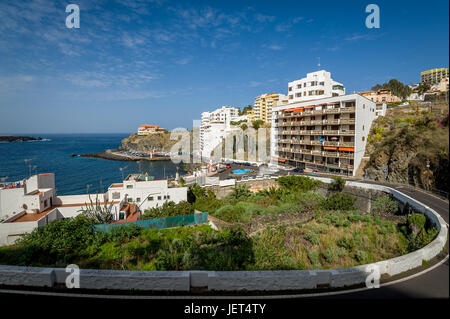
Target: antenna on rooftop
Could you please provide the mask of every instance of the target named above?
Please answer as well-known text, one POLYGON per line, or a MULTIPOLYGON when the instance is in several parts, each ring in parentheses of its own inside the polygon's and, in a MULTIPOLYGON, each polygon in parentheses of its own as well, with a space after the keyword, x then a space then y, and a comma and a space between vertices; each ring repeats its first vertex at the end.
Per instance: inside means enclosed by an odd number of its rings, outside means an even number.
POLYGON ((320 72, 320 65, 321 67, 320 61, 320 57, 318 57, 318 69, 320 72))

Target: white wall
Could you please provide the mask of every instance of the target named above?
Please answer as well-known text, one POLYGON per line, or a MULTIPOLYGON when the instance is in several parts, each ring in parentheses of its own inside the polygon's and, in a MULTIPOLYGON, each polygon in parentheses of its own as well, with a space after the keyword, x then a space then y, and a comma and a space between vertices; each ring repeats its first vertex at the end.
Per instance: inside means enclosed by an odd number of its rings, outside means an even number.
POLYGON ((353 175, 354 177, 364 155, 367 142, 368 135, 370 131, 372 123, 376 118, 376 104, 370 100, 360 95, 356 95, 355 132, 354 166, 353 175))

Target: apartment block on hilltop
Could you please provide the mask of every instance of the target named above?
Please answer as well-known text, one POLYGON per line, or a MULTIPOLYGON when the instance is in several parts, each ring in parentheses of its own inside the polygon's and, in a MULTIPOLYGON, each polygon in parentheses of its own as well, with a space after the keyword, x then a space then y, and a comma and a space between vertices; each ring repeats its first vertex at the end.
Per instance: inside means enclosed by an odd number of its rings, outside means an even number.
POLYGON ((426 83, 432 85, 436 85, 440 83, 443 78, 448 78, 449 76, 449 68, 434 68, 436 69, 432 69, 421 72, 421 81, 422 83, 426 83))
POLYGON ((354 175, 364 155, 368 135, 372 122, 376 117, 376 103, 357 94, 350 94, 304 102, 291 103, 275 108, 272 115, 271 148, 272 163, 297 167, 326 172, 354 175))
POLYGON ((271 93, 269 94, 264 94, 257 96, 254 100, 254 104, 253 108, 251 112, 251 121, 261 120, 267 123, 271 123, 272 112, 272 108, 276 107, 279 103, 286 104, 288 101, 287 95, 275 93, 271 93))
POLYGON ((289 82, 288 87, 288 97, 289 103, 300 102, 337 96, 345 94, 345 89, 342 83, 334 81, 331 77, 331 73, 324 70, 319 70, 319 71, 308 73, 306 77, 296 81, 289 82))
POLYGON ((393 95, 390 89, 383 89, 375 91, 375 90, 363 92, 358 93, 376 103, 398 103, 402 101, 400 97, 393 95))

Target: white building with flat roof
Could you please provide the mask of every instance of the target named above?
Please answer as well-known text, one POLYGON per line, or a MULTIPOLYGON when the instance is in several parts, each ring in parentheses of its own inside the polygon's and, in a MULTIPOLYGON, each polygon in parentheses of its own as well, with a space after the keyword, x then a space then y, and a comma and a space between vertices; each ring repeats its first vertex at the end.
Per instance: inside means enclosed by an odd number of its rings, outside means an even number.
POLYGON ((334 81, 331 77, 331 73, 324 70, 314 71, 316 72, 307 73, 307 77, 293 81, 288 83, 288 99, 289 103, 300 102, 320 99, 342 95, 345 95, 345 89, 342 83, 334 81))
POLYGON ((350 94, 304 102, 297 102, 277 107, 273 110, 271 136, 271 163, 283 166, 291 166, 318 171, 350 175, 354 176, 361 162, 365 149, 372 122, 377 117, 376 113, 377 109, 374 102, 358 94, 350 94))
POLYGON ((146 175, 137 174, 129 175, 121 184, 112 184, 106 193, 97 195, 89 194, 56 196, 55 187, 55 177, 53 173, 34 175, 22 181, 0 184, 0 246, 11 244, 23 235, 31 232, 37 227, 46 225, 55 220, 79 216, 88 205, 95 204, 111 206, 111 211, 116 221, 134 221, 138 219, 141 213, 150 208, 160 206, 167 201, 172 201, 176 203, 187 200, 187 187, 179 187, 171 186, 168 180, 152 180, 146 175))
POLYGON ((211 112, 203 112, 201 116, 200 137, 200 150, 203 157, 209 158, 211 153, 217 145, 219 145, 225 136, 230 130, 230 122, 239 120, 239 108, 234 107, 230 106, 222 106, 222 107, 211 112))

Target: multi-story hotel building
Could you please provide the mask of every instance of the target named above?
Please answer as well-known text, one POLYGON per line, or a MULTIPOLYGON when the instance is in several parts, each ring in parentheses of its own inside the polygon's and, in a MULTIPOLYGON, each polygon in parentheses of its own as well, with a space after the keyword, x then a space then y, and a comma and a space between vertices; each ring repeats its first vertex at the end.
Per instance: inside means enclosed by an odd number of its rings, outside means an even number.
POLYGON ((308 73, 306 77, 289 83, 288 88, 288 99, 289 103, 306 101, 342 95, 345 95, 345 88, 341 83, 334 81, 331 77, 331 73, 324 70, 319 70, 319 71, 308 73))
POLYGON ((222 140, 225 136, 226 132, 230 130, 230 121, 236 121, 239 117, 239 109, 235 107, 229 106, 222 106, 222 107, 211 112, 203 112, 201 115, 200 138, 200 149, 202 156, 209 157, 212 151, 222 140))
POLYGON ((278 103, 287 103, 287 96, 283 94, 273 93, 268 94, 264 94, 257 96, 254 100, 254 105, 251 114, 251 121, 262 120, 267 123, 271 123, 272 112, 272 108, 277 106, 278 103))
POLYGON ((290 103, 286 105, 279 106, 273 109, 271 136, 271 155, 273 164, 284 165, 310 169, 319 171, 354 175, 364 155, 368 135, 372 122, 376 117, 376 103, 358 94, 350 94, 304 102, 290 103))
POLYGON ((436 85, 440 83, 443 78, 448 78, 449 76, 449 68, 434 68, 436 69, 432 69, 421 72, 421 82, 423 83, 427 83, 431 85, 436 85))

